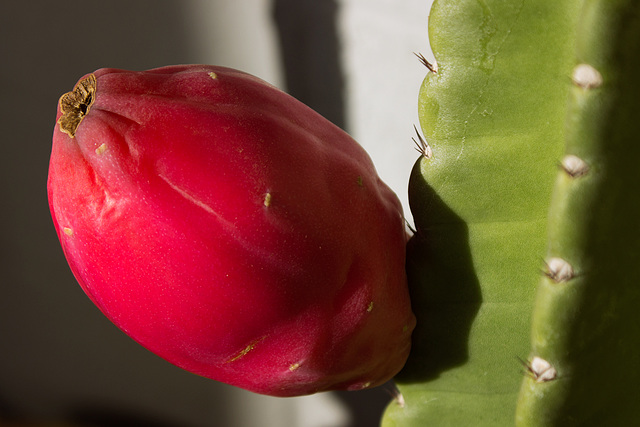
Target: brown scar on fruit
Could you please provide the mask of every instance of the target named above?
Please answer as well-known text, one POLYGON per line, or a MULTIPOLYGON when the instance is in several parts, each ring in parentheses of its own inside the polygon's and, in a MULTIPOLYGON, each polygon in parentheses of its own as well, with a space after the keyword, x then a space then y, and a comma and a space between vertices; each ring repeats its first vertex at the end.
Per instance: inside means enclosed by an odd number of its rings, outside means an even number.
POLYGON ((267 337, 268 336, 264 336, 262 337, 257 339, 253 341, 243 349, 231 358, 226 361, 225 363, 229 363, 234 362, 240 359, 245 356, 255 348, 260 342, 264 341, 267 337))
POLYGON ((73 90, 62 95, 59 101, 60 108, 62 115, 58 121, 61 131, 67 134, 74 139, 76 131, 82 120, 88 113, 95 99, 97 84, 95 74, 91 74, 77 83, 73 90))

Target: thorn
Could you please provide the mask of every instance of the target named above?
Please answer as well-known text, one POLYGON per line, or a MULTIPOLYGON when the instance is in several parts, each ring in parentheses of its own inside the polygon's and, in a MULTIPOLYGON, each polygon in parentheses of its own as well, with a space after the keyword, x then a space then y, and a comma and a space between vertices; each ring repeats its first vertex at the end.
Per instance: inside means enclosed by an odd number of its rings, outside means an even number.
POLYGON ((600 87, 603 83, 603 78, 599 71, 592 66, 587 64, 578 64, 574 69, 572 76, 572 80, 575 85, 583 89, 590 89, 600 87))
POLYGON ((383 388, 401 408, 404 408, 405 404, 405 402, 404 398, 402 394, 393 381, 387 383, 383 388))
POLYGON ((431 72, 435 74, 437 74, 437 72, 438 68, 436 63, 432 64, 425 58, 423 54, 414 52, 414 54, 425 67, 431 72))
POLYGON ((575 277, 574 269, 568 262, 561 258, 553 257, 548 260, 548 262, 545 262, 547 266, 545 273, 550 279, 557 283, 567 282, 575 277))
POLYGON ((414 235, 417 234, 417 230, 412 226, 406 218, 404 220, 406 226, 414 235))
POLYGON ((563 158, 561 165, 563 169, 570 177, 575 178, 585 175, 589 172, 589 167, 585 161, 578 157, 574 155, 568 155, 563 158))
POLYGON ((414 129, 419 139, 411 138, 414 142, 416 150, 424 157, 427 159, 432 159, 432 151, 429 145, 421 135, 418 130, 414 124, 414 129))
POLYGON ((547 361, 537 356, 529 362, 522 359, 518 357, 521 363, 526 369, 525 374, 529 376, 533 379, 538 383, 548 382, 557 378, 557 372, 555 368, 547 361))

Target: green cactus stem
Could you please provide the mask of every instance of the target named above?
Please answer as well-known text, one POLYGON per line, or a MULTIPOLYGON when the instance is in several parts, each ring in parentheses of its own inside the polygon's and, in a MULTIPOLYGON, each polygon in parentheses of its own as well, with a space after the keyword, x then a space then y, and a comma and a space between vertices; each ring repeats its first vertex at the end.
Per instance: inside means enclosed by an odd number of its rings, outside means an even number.
POLYGON ((574 49, 578 1, 435 0, 430 16, 429 34, 437 64, 429 71, 418 96, 421 128, 429 147, 412 170, 409 194, 417 232, 409 243, 407 266, 414 310, 418 318, 413 350, 406 367, 397 378, 402 404, 392 403, 386 411, 382 426, 507 426, 515 423, 516 405, 523 376, 519 358, 526 359, 530 352, 530 320, 546 247, 547 218, 557 167, 564 145, 563 134, 574 49))
POLYGON ((558 171, 549 216, 546 274, 541 280, 533 316, 531 361, 536 360, 537 367, 529 365, 530 374, 523 383, 518 406, 517 421, 522 426, 627 426, 640 424, 640 254, 640 79, 640 2, 627 0, 587 0, 584 4, 579 21, 572 79, 566 125, 565 152, 558 171))

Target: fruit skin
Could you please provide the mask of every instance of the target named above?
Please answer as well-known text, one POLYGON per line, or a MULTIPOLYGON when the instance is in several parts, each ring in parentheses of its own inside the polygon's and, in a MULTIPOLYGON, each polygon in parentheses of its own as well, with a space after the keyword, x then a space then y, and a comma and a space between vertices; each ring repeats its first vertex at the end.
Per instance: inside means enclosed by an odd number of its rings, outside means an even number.
POLYGON ((408 355, 415 318, 411 311, 404 268, 406 236, 401 205, 394 193, 380 180, 367 153, 344 132, 295 99, 251 75, 227 68, 199 65, 165 67, 141 72, 102 68, 94 73, 97 87, 90 106, 72 137, 55 126, 48 182, 48 195, 53 221, 69 266, 87 295, 114 324, 151 351, 188 371, 259 393, 277 396, 294 396, 334 389, 360 389, 383 384, 401 369, 408 355))

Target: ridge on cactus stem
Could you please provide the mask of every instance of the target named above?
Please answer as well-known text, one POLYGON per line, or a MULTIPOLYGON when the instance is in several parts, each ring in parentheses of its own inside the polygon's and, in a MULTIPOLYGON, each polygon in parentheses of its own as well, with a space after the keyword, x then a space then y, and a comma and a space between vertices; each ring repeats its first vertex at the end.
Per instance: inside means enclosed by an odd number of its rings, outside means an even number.
POLYGON ((356 390, 377 386, 391 379, 403 366, 410 351, 410 338, 416 322, 410 306, 405 269, 406 233, 401 205, 395 194, 381 181, 366 151, 344 132, 300 102, 254 76, 228 68, 185 64, 137 72, 103 68, 82 78, 73 90, 60 98, 48 179, 48 198, 54 225, 70 268, 85 293, 115 325, 146 348, 174 364, 193 373, 259 393, 277 396, 295 396, 336 389, 356 390))

